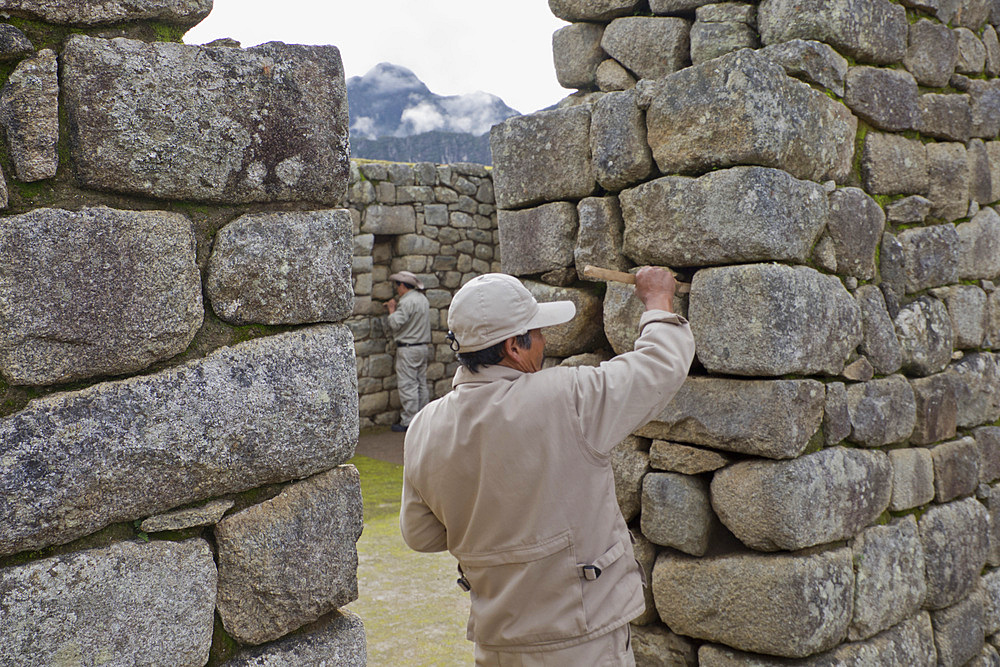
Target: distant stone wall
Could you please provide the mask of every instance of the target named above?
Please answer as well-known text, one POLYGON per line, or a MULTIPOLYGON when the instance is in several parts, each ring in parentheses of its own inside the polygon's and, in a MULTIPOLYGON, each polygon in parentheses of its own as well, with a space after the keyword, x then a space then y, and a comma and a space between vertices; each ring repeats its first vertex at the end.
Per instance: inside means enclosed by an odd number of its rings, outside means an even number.
POLYGON ((363 527, 358 472, 348 464, 358 437, 357 367, 348 319, 353 311, 351 214, 341 206, 350 179, 346 95, 340 55, 336 48, 269 44, 249 49, 189 46, 162 40, 177 39, 212 8, 209 0, 106 3, 6 1, 0 28, 0 122, 5 134, 0 160, 0 585, 0 664, 301 665, 331 660, 338 665, 365 665, 365 631, 358 616, 338 610, 358 596, 356 541, 363 527))
POLYGON ((665 412, 620 445, 614 456, 620 505, 638 538, 637 555, 649 574, 648 611, 635 622, 633 636, 639 665, 979 665, 1000 661, 1000 369, 995 349, 1000 343, 1000 217, 992 206, 1000 196, 1000 42, 1000 5, 990 1, 786 0, 721 4, 674 0, 550 1, 554 13, 572 23, 553 35, 554 61, 562 85, 580 89, 555 110, 507 120, 491 136, 502 270, 603 303, 603 335, 617 353, 631 348, 641 306, 628 286, 587 284, 571 274, 585 262, 623 269, 643 264, 670 265, 692 289, 674 304, 691 322, 698 353, 688 381, 665 412))
POLYGON ((472 277, 500 269, 496 216, 491 171, 482 165, 460 163, 449 165, 391 163, 357 160, 352 161, 347 204, 352 216, 355 237, 353 275, 355 298, 354 315, 345 322, 354 334, 358 368, 359 411, 362 428, 398 422, 400 409, 394 367, 394 345, 386 324, 385 302, 396 296, 389 275, 400 270, 410 270, 423 281, 431 308, 433 357, 428 366, 428 379, 432 399, 448 392, 457 364, 454 353, 446 344, 447 311, 454 293, 472 277))

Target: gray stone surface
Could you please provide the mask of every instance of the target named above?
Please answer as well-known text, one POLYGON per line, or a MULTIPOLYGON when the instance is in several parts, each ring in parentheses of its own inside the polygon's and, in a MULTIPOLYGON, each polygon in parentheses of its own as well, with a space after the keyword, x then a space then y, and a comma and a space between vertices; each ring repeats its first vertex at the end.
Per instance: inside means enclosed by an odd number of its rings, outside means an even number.
POLYGON ((988 484, 1000 479, 1000 427, 994 426, 987 426, 974 429, 972 433, 979 451, 979 481, 984 484, 988 484))
POLYGON ((629 269, 629 264, 622 252, 622 242, 624 223, 618 198, 613 197, 593 197, 582 199, 577 206, 579 224, 574 251, 574 260, 579 277, 583 279, 582 272, 585 266, 590 265, 623 271, 629 269))
POLYGON ((21 30, 10 24, 2 23, 0 26, 0 60, 4 61, 9 60, 18 59, 27 55, 33 54, 35 50, 33 44, 21 30))
POLYGON ((837 646, 846 634, 853 606, 854 582, 850 548, 840 548, 806 555, 741 553, 697 558, 666 552, 659 555, 653 573, 653 590, 657 608, 663 621, 677 633, 750 651, 799 658, 837 646))
POLYGON ((1000 40, 997 35, 995 28, 991 25, 987 25, 983 30, 982 35, 982 40, 985 52, 985 71, 988 76, 993 77, 1000 75, 1000 40))
POLYGON ((865 447, 875 447, 902 442, 908 439, 914 428, 916 407, 913 390, 906 378, 900 375, 893 375, 885 378, 848 385, 847 389, 848 397, 848 408, 852 425, 850 440, 865 447))
POLYGON ((689 36, 691 23, 684 19, 672 17, 654 17, 633 16, 614 19, 606 27, 601 45, 605 52, 641 79, 655 79, 680 70, 689 58, 690 44, 689 36))
POLYGON ((898 225, 920 223, 924 223, 930 211, 932 202, 924 197, 917 195, 912 195, 892 202, 885 208, 887 216, 887 223, 898 225))
POLYGON ((555 301, 572 301, 576 308, 576 316, 570 321, 560 325, 544 328, 546 340, 545 354, 554 357, 566 357, 603 347, 604 338, 602 316, 603 303, 599 296, 587 289, 570 287, 561 288, 533 281, 524 281, 525 285, 539 303, 555 301))
POLYGON ((828 43, 842 53, 859 61, 880 64, 893 64, 902 60, 906 46, 908 22, 903 8, 886 0, 810 0, 803 2, 792 0, 763 0, 758 11, 758 22, 763 42, 768 45, 796 38, 811 39, 828 43))
POLYGON ((903 249, 896 236, 887 232, 883 236, 879 261, 879 269, 881 282, 879 286, 883 293, 889 315, 895 320, 898 313, 905 294, 906 276, 903 249))
POLYGON ((5 464, 0 470, 0 496, 16 500, 0 507, 0 522, 7 527, 0 537, 0 555, 71 541, 113 523, 143 518, 183 504, 320 472, 352 457, 358 434, 357 389, 353 337, 344 325, 324 325, 255 340, 219 350, 205 358, 149 376, 99 384, 84 390, 38 398, 22 411, 0 421, 0 441, 5 443, 5 464))
POLYGON ((864 66, 849 68, 845 81, 845 103, 857 115, 878 129, 889 131, 915 130, 919 126, 920 114, 917 82, 910 73, 903 71, 864 66))
POLYGON ((1000 570, 992 569, 984 573, 981 578, 980 583, 984 600, 984 630, 987 636, 994 634, 1000 629, 1000 570))
POLYGON ((768 46, 760 50, 760 55, 782 66, 787 74, 824 87, 842 98, 845 92, 845 79, 849 63, 830 46, 821 42, 810 40, 794 39, 788 41, 768 46))
MULTIPOLYGON (((632 621, 633 626, 654 624, 660 619, 656 610, 651 587, 652 574, 658 547, 644 537, 640 531, 633 531, 632 535, 635 560, 640 564, 645 582, 643 592, 646 610, 632 621)), ((637 505, 642 495, 637 491, 636 498, 637 505)))
POLYGON ((182 542, 118 543, 109 547, 82 551, 0 569, 0 605, 4 610, 0 635, 0 653, 8 665, 174 665, 180 667, 195 667, 206 664, 212 639, 217 575, 209 545, 202 538, 182 542))
POLYGON ((11 384, 49 384, 96 376, 131 373, 182 352, 193 339, 203 320, 201 281, 195 257, 195 239, 190 220, 179 214, 159 211, 139 212, 96 207, 73 211, 44 208, 6 218, 0 229, 0 256, 5 267, 0 282, 0 371, 11 384))
POLYGON ((634 87, 636 83, 636 78, 614 59, 608 58, 598 66, 595 74, 595 78, 598 89, 603 92, 623 91, 634 87))
POLYGON ((699 20, 691 26, 690 35, 690 56, 693 63, 698 64, 743 48, 749 48, 754 49, 759 47, 759 38, 755 29, 744 22, 731 21, 721 22, 707 22, 699 20))
POLYGON ((373 205, 365 208, 363 221, 360 228, 362 232, 371 234, 388 235, 413 234, 416 230, 416 216, 414 207, 410 206, 382 205, 373 205))
POLYGON ((731 462, 732 457, 712 450, 660 440, 654 440, 651 445, 649 456, 649 464, 654 469, 680 473, 686 475, 695 475, 716 470, 723 467, 731 462))
POLYGON ((650 8, 653 14, 661 15, 666 14, 682 12, 686 12, 708 4, 713 4, 715 0, 650 0, 650 8))
POLYGON ((869 360, 875 372, 881 375, 889 375, 899 370, 902 362, 901 348, 897 339, 892 320, 889 316, 882 291, 875 285, 861 285, 855 290, 854 295, 860 307, 863 335, 859 350, 869 360))
POLYGON ((980 210, 970 221, 958 224, 956 228, 960 242, 958 279, 991 279, 1000 275, 1000 217, 994 209, 987 207, 980 210))
POLYGON ((892 484, 892 496, 889 509, 895 512, 903 511, 927 504, 934 498, 933 471, 933 463, 929 450, 922 448, 911 448, 909 449, 895 449, 888 452, 893 473, 892 484))
POLYGON ((631 628, 631 638, 633 651, 636 662, 636 667, 660 667, 664 665, 671 667, 694 667, 698 666, 697 648, 690 640, 674 633, 661 625, 642 627, 636 627, 634 624, 631 628))
POLYGON ((987 564, 993 567, 1000 566, 1000 484, 995 483, 987 486, 988 495, 985 499, 985 506, 988 512, 988 519, 987 523, 988 531, 988 547, 986 560, 987 564))
POLYGON ((750 50, 742 50, 676 73, 650 86, 650 103, 647 113, 648 140, 661 173, 705 172, 713 168, 749 164, 783 169, 798 178, 818 181, 846 179, 851 170, 857 121, 843 105, 802 83, 787 76, 780 66, 750 50))
POLYGON ((549 0, 548 5, 554 15, 566 21, 603 21, 620 16, 631 14, 640 3, 640 0, 549 0))
POLYGON ((930 449, 934 468, 935 500, 939 503, 944 503, 959 497, 972 494, 979 483, 979 451, 973 438, 967 437, 941 444, 930 449))
POLYGON ((985 66, 986 56, 986 48, 974 32, 963 26, 954 30, 958 52, 958 56, 955 68, 959 73, 973 76, 982 74, 985 66))
POLYGON ((865 136, 861 159, 861 175, 866 190, 871 193, 884 195, 922 193, 928 188, 926 152, 923 142, 899 135, 870 131, 865 136))
MULTIPOLYGON (((645 309, 642 303, 635 295, 635 286, 615 282, 607 283, 603 307, 605 334, 615 353, 620 354, 634 349, 634 344, 639 335, 638 324, 640 318, 645 309)), ((674 304, 675 312, 682 313, 678 306, 681 300, 675 297, 674 304)))
POLYGON ((578 223, 577 207, 571 202, 554 202, 528 209, 498 211, 499 248, 503 272, 513 275, 540 273, 573 265, 578 223))
POLYGON ((933 627, 939 665, 943 667, 960 667, 979 656, 984 646, 985 608, 982 591, 976 590, 966 598, 947 608, 930 612, 933 627))
POLYGON ((822 421, 825 398, 823 384, 813 380, 737 380, 717 378, 689 377, 670 404, 653 421, 637 430, 638 434, 651 438, 685 442, 741 453, 772 458, 791 458, 800 454, 818 430, 822 421))
POLYGON ((909 26, 907 49, 903 64, 921 85, 936 88, 940 88, 946 86, 955 70, 959 55, 956 37, 954 33, 947 25, 926 19, 921 19, 909 26))
POLYGON ((758 551, 796 550, 849 538, 873 522, 888 506, 891 494, 891 469, 885 453, 834 447, 787 461, 748 460, 736 463, 716 472, 711 483, 712 506, 722 522, 747 546, 758 551))
POLYGON ((948 370, 957 378, 958 415, 957 424, 959 428, 967 428, 995 422, 1000 418, 1000 395, 996 389, 1000 382, 1000 368, 993 353, 983 353, 965 354, 962 359, 952 364, 948 370))
POLYGON ((218 611, 227 632, 242 643, 259 644, 276 639, 356 599, 358 595, 356 543, 362 532, 362 502, 358 470, 346 464, 284 488, 278 496, 225 518, 215 526, 219 566, 218 611))
POLYGON ((832 650, 790 663, 788 660, 760 655, 753 655, 718 645, 705 644, 698 650, 699 667, 786 667, 791 664, 801 667, 836 667, 869 665, 883 667, 935 667, 937 663, 931 622, 928 614, 922 613, 915 617, 908 619, 866 641, 845 643, 832 650))
POLYGON ((221 499, 212 501, 195 507, 169 512, 145 519, 139 526, 140 530, 149 533, 178 530, 200 526, 214 525, 235 504, 233 500, 221 499))
POLYGON ((950 362, 953 346, 953 331, 946 307, 939 299, 923 296, 901 307, 894 321, 897 336, 902 352, 902 370, 911 375, 926 376, 943 370, 950 362))
POLYGON ((973 285, 955 285, 942 290, 946 292, 943 297, 953 325, 954 335, 954 348, 959 349, 976 349, 982 347, 987 319, 987 294, 980 288, 973 285))
POLYGON ((985 508, 973 497, 941 505, 932 505, 918 520, 921 541, 924 552, 927 591, 924 606, 929 609, 941 609, 952 605, 964 598, 975 586, 986 560, 988 545, 988 514, 985 508))
POLYGON ((188 26, 197 24, 209 14, 213 5, 212 0, 129 0, 125 2, 77 2, 73 0, 4 0, 4 11, 25 15, 51 23, 74 25, 87 25, 113 23, 127 21, 152 20, 188 26))
POLYGON ((649 470, 650 457, 648 450, 649 445, 647 440, 634 436, 628 436, 612 450, 611 461, 615 482, 616 499, 627 523, 640 513, 641 501, 642 479, 649 470))
POLYGON ((848 356, 862 340, 860 308, 836 277, 823 275, 811 268, 764 264, 702 269, 695 274, 690 295, 689 317, 696 342, 698 358, 708 371, 737 375, 837 374, 842 371, 848 356), (791 302, 797 303, 795 309, 786 307, 791 302))
POLYGON ((888 525, 872 526, 861 532, 851 543, 855 568, 855 580, 856 590, 853 617, 848 633, 848 640, 855 641, 868 638, 903 621, 918 612, 925 596, 924 557, 915 519, 910 515, 892 520, 888 525))
POLYGON ((604 26, 593 23, 573 23, 556 31, 552 37, 552 49, 557 81, 563 88, 576 89, 590 89, 596 86, 596 72, 598 65, 607 57, 600 45, 604 30, 604 26))
POLYGON ((223 663, 223 667, 298 667, 306 665, 346 667, 364 667, 367 663, 367 647, 365 629, 361 617, 347 610, 339 610, 304 628, 302 632, 293 634, 264 646, 241 649, 235 658, 223 663))
POLYGON ((829 216, 828 230, 833 242, 837 265, 837 273, 842 276, 848 276, 863 280, 872 280, 875 276, 875 257, 885 224, 885 215, 878 203, 859 188, 850 187, 836 190, 829 195, 829 216))
POLYGON ((946 372, 915 379, 910 381, 915 399, 916 411, 916 423, 910 438, 911 444, 922 445, 938 442, 955 436, 958 410, 956 381, 952 374, 946 372))
POLYGON ((595 175, 598 183, 608 191, 617 191, 646 179, 653 172, 654 166, 651 153, 646 140, 645 114, 636 105, 637 96, 634 90, 606 94, 593 105, 590 140, 595 175))
POLYGON ((956 94, 942 94, 926 93, 919 96, 918 103, 920 110, 920 121, 917 129, 923 135, 940 139, 954 141, 969 141, 972 127, 972 118, 969 95, 956 94))
POLYGON ((830 382, 825 385, 826 397, 823 420, 824 444, 830 446, 841 442, 851 434, 851 427, 847 390, 843 382, 830 382))
POLYGON ((11 74, 0 92, 0 123, 6 132, 7 144, 18 180, 29 182, 55 177, 59 162, 57 147, 59 136, 59 85, 56 53, 49 49, 43 49, 34 57, 21 61, 11 74))
POLYGON ((248 49, 212 48, 161 42, 151 44, 125 39, 109 40, 75 36, 68 40, 60 58, 63 103, 70 130, 70 150, 78 180, 85 187, 173 199, 188 199, 229 203, 306 200, 335 206, 345 196, 349 175, 348 106, 340 53, 336 47, 289 45, 274 41, 248 49))
POLYGON ((979 138, 974 138, 967 144, 967 152, 969 176, 969 197, 975 204, 975 212, 970 206, 970 216, 978 211, 980 205, 992 201, 992 174, 990 168, 988 152, 984 141, 979 138))
POLYGON ((710 4, 704 4, 695 9, 696 20, 702 22, 740 22, 751 26, 756 25, 756 6, 739 2, 721 2, 710 4))
POLYGON ((526 207, 547 201, 582 198, 594 193, 596 182, 591 160, 590 135, 591 116, 589 106, 578 106, 511 118, 491 128, 490 143, 494 167, 493 176, 497 207, 505 209, 526 207))
POLYGON ((906 291, 911 294, 933 287, 958 282, 960 242, 955 226, 951 224, 943 224, 924 227, 906 229, 900 232, 897 237, 903 248, 906 277, 906 291))
POLYGON ((635 263, 674 266, 696 266, 776 260, 805 263, 828 218, 828 204, 822 187, 809 181, 799 180, 780 170, 760 167, 735 167, 712 172, 699 177, 666 176, 621 192, 620 199, 625 224, 624 251, 635 263))
POLYGON ((242 216, 224 227, 217 233, 208 267, 206 291, 213 309, 220 318, 235 324, 294 324, 341 321, 352 314, 354 302, 351 269, 353 248, 351 217, 346 209, 322 211, 250 214, 242 216))
POLYGON ((976 79, 968 81, 967 86, 963 86, 970 98, 970 106, 972 122, 971 127, 971 136, 991 140, 995 138, 1000 129, 1000 82, 995 79, 986 81, 976 79))
POLYGON ((702 477, 666 472, 656 472, 645 475, 642 486, 641 528, 643 535, 653 543, 670 547, 695 556, 703 556, 708 549, 711 531, 717 520, 713 511, 708 481, 702 477))
POLYGON ((939 142, 926 145, 928 168, 928 184, 927 198, 932 201, 931 215, 936 218, 952 221, 966 216, 969 208, 969 190, 970 178, 966 148, 963 144, 954 142, 939 142))

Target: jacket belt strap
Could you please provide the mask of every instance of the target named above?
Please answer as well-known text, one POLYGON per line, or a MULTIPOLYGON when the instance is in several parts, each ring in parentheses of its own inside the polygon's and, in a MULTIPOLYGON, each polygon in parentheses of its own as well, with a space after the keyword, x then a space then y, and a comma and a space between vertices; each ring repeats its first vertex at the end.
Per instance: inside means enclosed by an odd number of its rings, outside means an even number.
POLYGON ((600 577, 604 569, 616 561, 623 555, 625 550, 624 545, 619 541, 591 564, 577 564, 578 575, 582 578, 591 581, 595 580, 600 577))

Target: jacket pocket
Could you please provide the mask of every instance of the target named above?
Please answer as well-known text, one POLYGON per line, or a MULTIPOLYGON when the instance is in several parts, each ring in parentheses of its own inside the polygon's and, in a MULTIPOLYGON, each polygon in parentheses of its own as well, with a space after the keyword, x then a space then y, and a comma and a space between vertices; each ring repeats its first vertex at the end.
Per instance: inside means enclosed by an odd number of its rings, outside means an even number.
POLYGON ((475 642, 485 645, 517 645, 556 641, 586 634, 587 626, 582 595, 582 587, 571 534, 566 531, 540 542, 486 553, 460 554, 459 561, 471 588, 471 618, 470 631, 475 642))

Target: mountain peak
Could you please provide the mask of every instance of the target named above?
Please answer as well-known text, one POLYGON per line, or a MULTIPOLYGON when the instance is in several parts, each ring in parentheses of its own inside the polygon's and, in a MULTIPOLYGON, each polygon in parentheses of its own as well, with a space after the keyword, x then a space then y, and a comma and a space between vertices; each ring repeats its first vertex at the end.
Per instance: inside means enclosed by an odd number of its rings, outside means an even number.
POLYGON ((426 95, 432 94, 424 83, 409 69, 387 62, 383 62, 378 64, 363 75, 349 78, 347 82, 348 90, 369 95, 379 95, 390 93, 415 92, 426 95))

